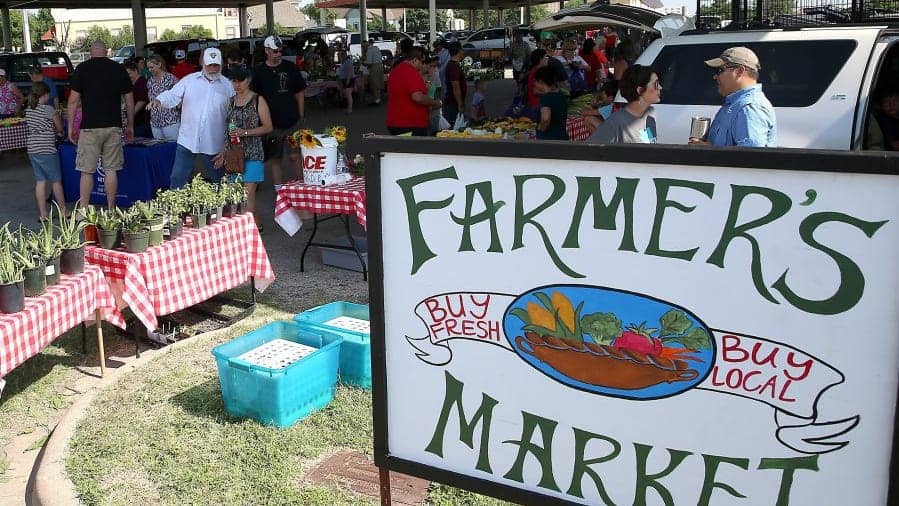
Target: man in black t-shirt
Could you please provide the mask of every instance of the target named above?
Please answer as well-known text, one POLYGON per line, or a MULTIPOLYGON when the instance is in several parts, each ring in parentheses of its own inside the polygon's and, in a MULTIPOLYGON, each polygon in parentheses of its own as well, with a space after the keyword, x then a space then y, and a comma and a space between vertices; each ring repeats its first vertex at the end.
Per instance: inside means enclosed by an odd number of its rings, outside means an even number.
POLYGON ((267 160, 272 160, 272 179, 276 187, 282 184, 285 170, 290 171, 289 145, 284 139, 298 129, 298 122, 305 120, 305 94, 306 82, 292 63, 282 60, 283 41, 276 35, 270 35, 265 39, 263 44, 267 60, 253 68, 251 86, 254 91, 264 97, 269 106, 274 130, 265 137, 264 143, 267 160))
POLYGON ((102 157, 105 176, 104 183, 109 209, 114 208, 118 188, 117 171, 121 169, 124 163, 122 136, 121 102, 123 97, 126 105, 126 124, 124 130, 125 139, 131 141, 134 135, 134 100, 131 81, 123 66, 106 57, 107 47, 100 41, 91 44, 90 59, 80 64, 70 78, 71 91, 68 101, 68 124, 69 140, 77 145, 76 168, 81 173, 79 206, 85 207, 89 204, 94 182, 94 174, 102 157), (75 112, 80 106, 82 110, 81 130, 77 133, 74 126, 75 112))

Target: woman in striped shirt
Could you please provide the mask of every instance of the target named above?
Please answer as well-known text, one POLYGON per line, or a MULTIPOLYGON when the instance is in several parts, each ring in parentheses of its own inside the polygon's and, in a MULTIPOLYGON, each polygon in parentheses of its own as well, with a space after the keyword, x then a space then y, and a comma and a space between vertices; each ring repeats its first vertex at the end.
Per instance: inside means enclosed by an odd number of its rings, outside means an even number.
POLYGON ((48 215, 47 195, 49 181, 55 201, 61 213, 66 213, 66 208, 61 178, 61 173, 56 144, 56 136, 62 133, 62 123, 58 114, 52 106, 48 104, 50 97, 50 91, 47 86, 39 82, 33 84, 25 112, 25 118, 28 126, 27 143, 27 153, 33 169, 36 182, 35 193, 41 222, 46 220, 48 215))

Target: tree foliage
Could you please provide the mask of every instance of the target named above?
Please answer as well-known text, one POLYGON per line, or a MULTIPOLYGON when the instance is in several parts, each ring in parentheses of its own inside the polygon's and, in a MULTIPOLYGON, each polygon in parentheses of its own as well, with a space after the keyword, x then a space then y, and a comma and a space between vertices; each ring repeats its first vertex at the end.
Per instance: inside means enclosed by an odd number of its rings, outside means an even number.
POLYGON ((310 3, 300 8, 300 11, 308 17, 312 22, 314 26, 322 23, 322 11, 324 11, 324 24, 327 25, 333 24, 336 16, 330 9, 320 9, 315 7, 314 3, 310 3))
POLYGON ((200 25, 192 25, 191 27, 180 32, 176 32, 170 29, 165 29, 158 40, 165 41, 196 38, 210 38, 214 36, 211 30, 200 25))
MULTIPOLYGON (((426 32, 430 30, 429 19, 429 12, 425 9, 406 9, 406 32, 426 32)), ((444 31, 449 29, 449 17, 446 10, 439 9, 436 13, 436 27, 437 31, 444 31)))

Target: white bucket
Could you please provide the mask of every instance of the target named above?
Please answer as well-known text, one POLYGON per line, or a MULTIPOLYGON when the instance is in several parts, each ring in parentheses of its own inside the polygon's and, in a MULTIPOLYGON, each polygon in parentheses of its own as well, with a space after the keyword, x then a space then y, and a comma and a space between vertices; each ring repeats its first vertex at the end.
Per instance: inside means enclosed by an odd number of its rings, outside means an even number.
POLYGON ((337 164, 338 156, 337 151, 338 143, 335 138, 316 135, 322 146, 309 148, 301 145, 301 158, 300 162, 303 169, 304 184, 309 184, 322 185, 336 177, 337 173, 337 164))

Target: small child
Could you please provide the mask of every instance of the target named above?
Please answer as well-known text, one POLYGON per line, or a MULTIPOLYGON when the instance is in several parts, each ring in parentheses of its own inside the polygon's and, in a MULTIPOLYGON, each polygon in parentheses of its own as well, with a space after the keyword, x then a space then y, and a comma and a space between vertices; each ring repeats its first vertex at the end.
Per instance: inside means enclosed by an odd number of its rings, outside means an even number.
POLYGON ((613 102, 618 90, 617 82, 613 81, 607 81, 602 86, 596 98, 593 102, 591 108, 583 109, 582 114, 586 125, 591 133, 604 121, 611 115, 613 107, 613 102))
POLYGON ((35 193, 41 222, 48 218, 48 208, 47 204, 48 192, 47 182, 50 182, 55 202, 59 207, 60 212, 65 213, 66 208, 59 161, 56 144, 56 136, 62 133, 62 123, 58 114, 52 106, 48 105, 50 94, 48 87, 41 82, 32 84, 32 89, 25 112, 25 118, 28 126, 27 141, 27 153, 33 169, 36 182, 35 193))
POLYGON ((487 84, 486 80, 481 79, 475 81, 475 91, 471 103, 471 118, 475 121, 482 121, 487 119, 486 106, 486 100, 487 84))

